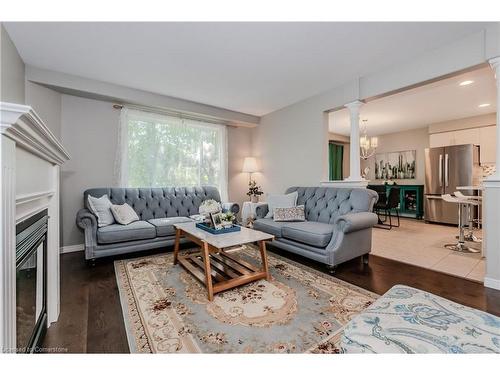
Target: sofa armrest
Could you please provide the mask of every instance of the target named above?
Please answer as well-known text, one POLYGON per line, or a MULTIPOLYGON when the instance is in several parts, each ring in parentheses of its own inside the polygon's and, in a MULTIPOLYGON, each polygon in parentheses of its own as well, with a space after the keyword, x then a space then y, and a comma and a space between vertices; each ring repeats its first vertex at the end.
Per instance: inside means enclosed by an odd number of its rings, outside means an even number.
POLYGON ((373 227, 378 222, 378 218, 376 214, 369 212, 361 212, 357 213, 351 213, 343 215, 337 217, 334 223, 340 231, 344 233, 348 233, 356 231, 373 227))
POLYGON ((265 217, 269 211, 269 208, 267 204, 264 204, 257 206, 255 211, 256 215, 256 219, 261 219, 265 217))
POLYGON ((97 223, 97 219, 95 215, 89 210, 85 208, 84 209, 80 209, 77 214, 76 221, 77 226, 84 230, 89 229, 93 229, 94 227, 96 232, 97 230, 98 225, 97 223))
POLYGON ((240 210, 240 208, 239 204, 232 202, 221 203, 222 211, 225 212, 231 212, 236 215, 240 210))
POLYGON ((87 260, 95 258, 94 253, 96 249, 97 243, 97 233, 98 225, 96 216, 87 209, 84 208, 79 210, 77 214, 76 221, 77 226, 84 230, 85 246, 85 256, 87 260))

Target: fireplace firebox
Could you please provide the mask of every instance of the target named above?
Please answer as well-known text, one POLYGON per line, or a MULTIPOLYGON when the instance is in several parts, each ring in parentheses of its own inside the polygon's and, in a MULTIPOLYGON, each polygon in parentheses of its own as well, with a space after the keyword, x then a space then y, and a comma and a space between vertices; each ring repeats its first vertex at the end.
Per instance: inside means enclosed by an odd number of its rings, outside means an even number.
POLYGON ((37 351, 41 344, 47 327, 47 245, 48 221, 48 212, 45 210, 23 221, 16 225, 16 349, 18 353, 32 353, 37 351))

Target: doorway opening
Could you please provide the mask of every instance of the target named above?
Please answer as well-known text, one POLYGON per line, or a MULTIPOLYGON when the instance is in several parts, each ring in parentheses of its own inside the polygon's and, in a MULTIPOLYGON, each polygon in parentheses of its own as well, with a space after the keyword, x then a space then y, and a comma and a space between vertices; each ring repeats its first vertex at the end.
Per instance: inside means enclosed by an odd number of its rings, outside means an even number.
MULTIPOLYGON (((493 71, 487 66, 480 67, 367 101, 360 109, 360 153, 361 175, 369 181, 368 186, 379 194, 378 210, 381 224, 388 224, 387 214, 392 215, 393 224, 397 223, 397 216, 401 216, 401 226, 392 225, 389 231, 382 225, 374 229, 372 254, 481 282, 484 278, 485 268, 481 239, 482 209, 481 190, 482 180, 495 171, 496 139, 496 87, 493 71), (465 245, 470 251, 454 251, 448 244, 459 244, 462 236, 465 245), (390 195, 396 203, 387 207, 390 195), (459 231, 459 211, 461 217, 463 230, 459 231), (471 203, 461 204, 462 199, 472 199, 471 203)), ((349 145, 350 125, 349 113, 346 108, 329 112, 329 143, 332 138, 347 138, 344 148, 349 145)))

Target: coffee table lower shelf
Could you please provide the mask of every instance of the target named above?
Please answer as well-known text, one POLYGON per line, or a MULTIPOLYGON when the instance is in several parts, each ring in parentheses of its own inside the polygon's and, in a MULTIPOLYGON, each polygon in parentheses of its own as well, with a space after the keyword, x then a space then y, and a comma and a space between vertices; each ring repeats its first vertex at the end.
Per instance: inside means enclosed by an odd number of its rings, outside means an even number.
POLYGON ((206 286, 209 301, 213 300, 214 294, 264 278, 270 280, 266 250, 266 241, 273 240, 275 236, 245 228, 241 228, 241 232, 213 235, 206 232, 196 227, 194 222, 174 224, 176 231, 176 237, 174 251, 174 265, 179 263, 199 281, 206 286), (250 263, 225 250, 232 247, 254 242, 258 243, 261 259, 261 268, 250 263), (200 246, 200 251, 183 255, 179 253, 180 241, 181 237, 185 237, 200 246))
POLYGON ((212 293, 207 285, 206 267, 202 251, 183 256, 178 255, 178 262, 199 281, 207 287, 209 300, 213 300, 213 295, 220 292, 261 279, 268 278, 268 274, 265 270, 261 270, 249 263, 233 255, 222 250, 217 253, 209 255, 209 261, 210 281, 212 285, 212 293))

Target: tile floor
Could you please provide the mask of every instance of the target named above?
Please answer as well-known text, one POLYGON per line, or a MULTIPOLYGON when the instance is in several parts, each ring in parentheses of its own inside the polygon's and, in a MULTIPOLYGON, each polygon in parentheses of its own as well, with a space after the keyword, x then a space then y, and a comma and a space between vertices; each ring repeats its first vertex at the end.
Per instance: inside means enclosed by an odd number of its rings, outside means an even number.
MULTIPOLYGON (((479 253, 458 253, 444 248, 445 244, 455 242, 458 231, 456 227, 433 224, 426 224, 423 220, 401 219, 401 227, 388 230, 373 228, 373 239, 372 254, 383 257, 388 258, 457 276, 477 281, 482 283, 485 275, 485 261, 479 253)), ((475 243, 473 247, 479 247, 475 243)))

